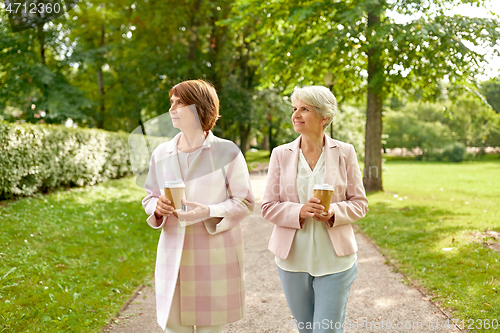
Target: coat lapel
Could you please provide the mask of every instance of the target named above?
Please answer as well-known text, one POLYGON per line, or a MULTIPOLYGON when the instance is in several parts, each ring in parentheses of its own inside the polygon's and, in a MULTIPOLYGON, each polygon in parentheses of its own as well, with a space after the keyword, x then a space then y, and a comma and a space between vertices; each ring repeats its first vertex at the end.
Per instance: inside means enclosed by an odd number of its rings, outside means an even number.
POLYGON ((283 164, 281 171, 284 173, 282 178, 285 191, 286 194, 290 193, 291 195, 290 201, 295 202, 300 202, 298 195, 297 187, 296 183, 298 166, 299 147, 301 136, 292 142, 284 149, 283 164))
MULTIPOLYGON (((180 169, 177 151, 177 144, 181 133, 178 133, 169 143, 169 144, 166 149, 166 159, 164 167, 166 168, 170 167, 173 172, 175 176, 176 180, 182 180, 182 175, 180 171, 180 169)), ((172 180, 170 179, 165 179, 168 180, 172 180)))
MULTIPOLYGON (((209 132, 201 148, 201 150, 196 156, 187 172, 185 176, 185 181, 192 179, 189 177, 195 177, 196 173, 204 175, 212 173, 215 171, 214 168, 213 159, 210 148, 212 143, 216 140, 211 130, 209 132), (208 157, 211 162, 210 165, 206 164, 208 157)), ((179 163, 176 164, 179 165, 179 163)))

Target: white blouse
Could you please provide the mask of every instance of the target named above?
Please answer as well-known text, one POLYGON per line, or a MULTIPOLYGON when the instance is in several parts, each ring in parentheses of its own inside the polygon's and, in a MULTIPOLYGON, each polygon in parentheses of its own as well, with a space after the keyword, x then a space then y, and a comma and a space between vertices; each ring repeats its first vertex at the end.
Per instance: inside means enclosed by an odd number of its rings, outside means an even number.
MULTIPOLYGON (((285 260, 275 256, 276 263, 282 270, 293 272, 306 272, 313 276, 320 276, 337 273, 347 270, 353 266, 357 258, 356 253, 349 255, 340 257, 336 255, 328 233, 327 228, 324 222, 318 221, 312 217, 308 217, 304 223, 303 228, 297 230, 288 256, 285 260)), ((301 150, 299 153, 296 184, 300 203, 305 204, 313 195, 313 188, 315 184, 323 184, 325 171, 324 146, 320 157, 315 166, 314 170, 311 170, 301 150)))
POLYGON ((187 172, 199 153, 201 152, 201 146, 200 148, 194 151, 189 153, 185 152, 183 152, 177 149, 177 154, 179 162, 180 172, 181 170, 182 179, 185 180, 187 172))

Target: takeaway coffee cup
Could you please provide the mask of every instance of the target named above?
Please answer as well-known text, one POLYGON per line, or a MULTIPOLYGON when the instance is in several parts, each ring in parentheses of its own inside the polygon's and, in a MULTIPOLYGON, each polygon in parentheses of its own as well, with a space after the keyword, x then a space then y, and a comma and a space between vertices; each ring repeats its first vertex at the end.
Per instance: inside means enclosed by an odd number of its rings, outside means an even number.
POLYGON ((184 195, 184 191, 185 185, 183 181, 164 181, 164 195, 171 201, 174 208, 174 214, 177 218, 177 212, 182 211, 182 199, 184 195))
POLYGON ((328 184, 316 184, 313 189, 314 193, 313 196, 321 201, 320 204, 324 206, 325 208, 324 213, 323 211, 322 215, 328 215, 328 211, 330 206, 330 204, 334 190, 333 186, 328 184))

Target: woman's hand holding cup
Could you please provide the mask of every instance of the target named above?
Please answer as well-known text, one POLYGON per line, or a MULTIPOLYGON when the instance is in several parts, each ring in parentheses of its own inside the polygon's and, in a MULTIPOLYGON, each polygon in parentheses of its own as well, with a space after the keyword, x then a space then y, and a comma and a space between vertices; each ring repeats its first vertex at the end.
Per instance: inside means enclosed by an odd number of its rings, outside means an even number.
POLYGON ((321 202, 318 198, 312 197, 301 207, 299 215, 300 219, 306 219, 309 217, 314 217, 317 213, 317 215, 321 214, 324 210, 324 206, 319 203, 321 202))
POLYGON ((194 221, 207 218, 210 217, 210 208, 206 205, 195 202, 188 201, 184 199, 182 199, 182 204, 186 206, 193 207, 194 207, 191 211, 187 212, 183 210, 183 211, 178 213, 180 221, 194 221))
POLYGON ((160 195, 158 199, 156 207, 155 214, 157 218, 161 218, 162 216, 169 217, 174 211, 174 207, 170 205, 173 203, 165 196, 164 195, 160 195))
POLYGON ((327 224, 327 226, 331 227, 334 225, 329 222, 330 218, 334 215, 334 211, 332 206, 330 206, 329 210, 327 213, 327 215, 319 214, 314 214, 314 218, 318 221, 319 221, 323 222, 327 224))

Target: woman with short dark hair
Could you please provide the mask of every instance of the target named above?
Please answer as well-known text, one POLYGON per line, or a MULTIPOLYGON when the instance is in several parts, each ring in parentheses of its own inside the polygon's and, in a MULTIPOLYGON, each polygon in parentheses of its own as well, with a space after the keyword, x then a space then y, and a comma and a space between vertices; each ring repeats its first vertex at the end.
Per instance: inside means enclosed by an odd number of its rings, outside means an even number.
POLYGON ((244 295, 243 247, 240 223, 253 209, 254 203, 246 162, 239 148, 232 142, 214 136, 211 130, 219 117, 219 102, 215 88, 202 79, 181 82, 170 90, 171 103, 170 114, 173 126, 181 130, 172 140, 157 147, 152 155, 148 174, 145 184, 147 195, 143 200, 143 205, 148 216, 147 222, 153 228, 162 230, 158 246, 155 274, 155 282, 158 324, 168 333, 192 333, 195 326, 198 333, 221 333, 222 325, 241 319, 245 314, 244 295), (161 191, 166 180, 185 184, 185 198, 183 204, 193 209, 187 212, 175 211, 172 203, 161 191))

